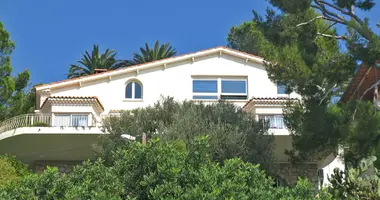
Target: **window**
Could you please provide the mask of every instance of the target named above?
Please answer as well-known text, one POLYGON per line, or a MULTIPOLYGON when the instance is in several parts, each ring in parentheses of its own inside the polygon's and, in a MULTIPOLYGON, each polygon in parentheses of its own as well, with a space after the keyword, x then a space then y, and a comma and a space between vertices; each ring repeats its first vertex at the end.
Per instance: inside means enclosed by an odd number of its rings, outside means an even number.
POLYGON ((73 127, 82 126, 88 126, 88 115, 72 115, 72 121, 71 119, 72 125, 73 127))
POLYGON ((277 94, 286 94, 286 87, 285 86, 281 84, 277 84, 277 94))
POLYGON ((269 128, 276 129, 284 129, 285 127, 283 117, 282 115, 260 115, 259 118, 259 120, 263 121, 264 123, 268 123, 269 127, 269 128))
POLYGON ((222 78, 193 79, 193 99, 206 100, 214 99, 235 100, 247 100, 247 82, 246 78, 236 78, 220 77, 222 78))
POLYGON ((69 115, 61 114, 57 115, 59 114, 55 115, 54 120, 54 125, 57 126, 63 126, 67 127, 71 125, 71 116, 69 115))
POLYGON ((74 127, 84 126, 88 126, 88 115, 86 114, 56 114, 54 117, 54 126, 74 127))
POLYGON ((193 99, 218 99, 217 93, 218 94, 217 80, 193 80, 193 99))
POLYGON ((141 84, 135 81, 131 82, 130 82, 126 85, 125 98, 128 99, 142 99, 142 88, 141 84))

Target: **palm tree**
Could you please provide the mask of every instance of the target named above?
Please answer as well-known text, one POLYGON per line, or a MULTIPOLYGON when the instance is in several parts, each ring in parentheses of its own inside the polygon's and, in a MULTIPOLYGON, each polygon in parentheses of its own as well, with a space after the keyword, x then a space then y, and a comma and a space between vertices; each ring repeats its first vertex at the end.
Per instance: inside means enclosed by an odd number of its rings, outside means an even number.
POLYGON ((106 51, 102 54, 100 54, 98 45, 94 45, 92 50, 91 55, 86 50, 84 54, 83 53, 83 57, 81 60, 77 61, 80 65, 74 65, 76 64, 71 65, 69 71, 68 78, 73 78, 88 75, 96 73, 96 69, 100 69, 111 70, 121 67, 122 65, 120 61, 115 59, 116 53, 114 50, 106 49, 106 51))
POLYGON ((124 61, 124 65, 129 66, 144 63, 171 57, 177 54, 176 50, 171 46, 170 47, 170 43, 167 43, 160 46, 158 41, 156 41, 154 47, 155 48, 150 48, 148 44, 146 42, 145 45, 145 49, 141 47, 140 50, 140 54, 136 53, 133 54, 133 59, 124 61))

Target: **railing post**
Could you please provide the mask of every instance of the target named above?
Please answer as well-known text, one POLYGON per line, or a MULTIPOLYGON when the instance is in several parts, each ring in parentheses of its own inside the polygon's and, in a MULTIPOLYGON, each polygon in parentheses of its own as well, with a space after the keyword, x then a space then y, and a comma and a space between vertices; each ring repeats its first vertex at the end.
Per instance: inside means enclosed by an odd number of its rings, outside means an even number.
POLYGON ((54 113, 51 113, 49 123, 52 127, 55 126, 54 121, 55 118, 54 113))

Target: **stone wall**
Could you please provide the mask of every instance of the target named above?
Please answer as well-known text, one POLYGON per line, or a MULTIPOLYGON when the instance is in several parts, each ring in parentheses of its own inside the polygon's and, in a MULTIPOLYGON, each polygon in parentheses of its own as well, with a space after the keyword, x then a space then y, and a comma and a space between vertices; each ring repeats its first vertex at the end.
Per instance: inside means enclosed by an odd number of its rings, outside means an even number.
POLYGON ((297 183, 298 177, 301 177, 306 178, 311 182, 312 182, 315 187, 318 187, 319 182, 318 175, 318 169, 317 164, 301 163, 291 164, 293 163, 276 163, 273 167, 275 173, 282 182, 286 182, 284 183, 290 185, 294 185, 297 183))
POLYGON ((60 173, 70 173, 72 170, 73 166, 74 166, 81 163, 83 161, 36 161, 34 164, 34 171, 37 173, 41 173, 48 167, 46 166, 57 167, 60 173))

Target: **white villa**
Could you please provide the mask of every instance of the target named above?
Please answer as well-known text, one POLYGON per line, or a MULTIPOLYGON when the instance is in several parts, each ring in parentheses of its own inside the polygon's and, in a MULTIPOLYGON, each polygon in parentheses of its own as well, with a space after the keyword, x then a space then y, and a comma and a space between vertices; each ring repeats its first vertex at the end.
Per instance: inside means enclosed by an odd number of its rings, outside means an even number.
POLYGON ((87 159, 94 159, 92 147, 99 135, 103 134, 101 127, 101 118, 117 110, 125 110, 149 106, 155 103, 163 96, 170 96, 179 101, 186 100, 209 102, 216 102, 220 99, 224 99, 244 108, 248 112, 256 113, 258 119, 263 118, 270 122, 270 130, 275 138, 275 146, 274 151, 278 176, 290 183, 294 183, 298 176, 305 176, 314 182, 320 182, 327 183, 327 175, 330 175, 335 167, 344 168, 343 162, 338 155, 331 155, 322 160, 313 162, 292 164, 284 153, 284 149, 292 149, 292 138, 283 123, 282 109, 286 101, 300 98, 297 94, 285 94, 284 88, 270 81, 263 65, 263 58, 224 47, 218 47, 209 49, 143 64, 95 74, 42 85, 36 87, 36 108, 35 113, 15 117, 0 123, 0 154, 12 154, 38 171, 49 165, 58 166, 62 170, 71 165, 87 159))

